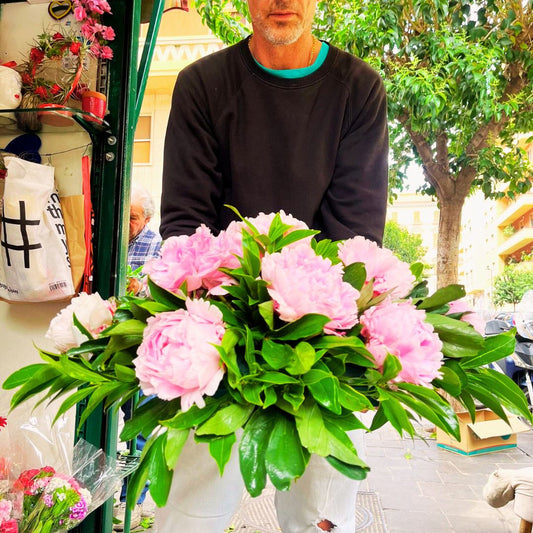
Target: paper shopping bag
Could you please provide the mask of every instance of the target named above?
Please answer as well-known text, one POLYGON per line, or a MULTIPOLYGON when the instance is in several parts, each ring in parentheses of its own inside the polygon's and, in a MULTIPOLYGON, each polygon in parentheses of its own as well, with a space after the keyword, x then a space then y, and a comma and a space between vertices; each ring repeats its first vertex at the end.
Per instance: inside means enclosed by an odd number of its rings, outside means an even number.
POLYGON ((7 171, 0 220, 0 297, 9 301, 35 302, 62 299, 66 298, 74 294, 65 229, 59 198, 54 185, 54 168, 13 157, 5 157, 7 171))

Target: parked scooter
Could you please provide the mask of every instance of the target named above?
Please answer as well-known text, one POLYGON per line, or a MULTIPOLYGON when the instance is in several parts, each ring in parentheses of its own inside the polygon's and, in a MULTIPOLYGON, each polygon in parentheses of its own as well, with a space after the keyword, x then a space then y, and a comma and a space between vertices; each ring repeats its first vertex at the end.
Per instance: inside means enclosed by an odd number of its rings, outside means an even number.
MULTIPOLYGON (((491 366, 495 369, 503 373, 513 380, 523 391, 527 398, 530 408, 533 412, 533 320, 529 320, 517 319, 516 324, 515 345, 515 350, 513 354, 497 361, 491 366)), ((488 336, 498 334, 510 330, 511 328, 510 324, 501 320, 495 319, 487 322, 485 329, 485 335, 488 336)))
POLYGON ((526 396, 531 410, 533 411, 533 385, 532 381, 533 373, 533 321, 524 321, 517 323, 516 328, 517 328, 515 350, 512 358, 517 368, 521 369, 521 374, 516 382, 520 385, 526 396))

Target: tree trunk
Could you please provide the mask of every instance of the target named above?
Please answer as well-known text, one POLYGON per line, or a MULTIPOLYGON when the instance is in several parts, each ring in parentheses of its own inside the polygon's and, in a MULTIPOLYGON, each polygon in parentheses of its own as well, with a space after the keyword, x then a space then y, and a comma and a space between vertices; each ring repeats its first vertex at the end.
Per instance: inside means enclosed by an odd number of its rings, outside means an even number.
POLYGON ((459 250, 460 244, 462 210, 465 198, 457 194, 452 197, 440 199, 439 227, 438 232, 437 269, 437 287, 440 288, 447 285, 457 283, 458 279, 459 250))

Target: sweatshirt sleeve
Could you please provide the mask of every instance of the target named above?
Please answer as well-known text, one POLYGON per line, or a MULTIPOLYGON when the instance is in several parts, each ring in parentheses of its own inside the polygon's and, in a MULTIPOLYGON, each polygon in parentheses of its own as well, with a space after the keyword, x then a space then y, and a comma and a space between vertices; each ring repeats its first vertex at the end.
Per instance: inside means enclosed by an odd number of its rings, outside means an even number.
POLYGON ((340 142, 333 176, 321 206, 321 218, 328 237, 334 240, 344 239, 357 235, 363 236, 381 245, 383 236, 388 195, 388 138, 386 93, 381 78, 372 71, 372 81, 366 84, 366 89, 353 91, 350 101, 348 126, 340 142))
POLYGON ((223 193, 222 177, 219 164, 219 147, 214 132, 207 102, 206 93, 209 89, 194 69, 189 68, 183 70, 179 75, 175 85, 167 128, 164 147, 160 234, 165 239, 171 236, 193 233, 199 225, 204 224, 214 231, 217 225, 217 216, 220 211, 223 193))

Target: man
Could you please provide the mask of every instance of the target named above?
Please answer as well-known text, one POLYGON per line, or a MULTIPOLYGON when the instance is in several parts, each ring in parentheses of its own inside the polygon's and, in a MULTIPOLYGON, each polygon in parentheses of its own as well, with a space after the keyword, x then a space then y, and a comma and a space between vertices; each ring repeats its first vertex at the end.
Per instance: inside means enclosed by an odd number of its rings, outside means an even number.
MULTIPOLYGON (((148 260, 158 256, 161 245, 161 237, 156 233, 147 227, 155 211, 154 201, 148 191, 139 185, 134 184, 131 189, 130 204, 129 236, 128 253, 128 265, 134 271, 143 266, 148 260)), ((128 278, 128 292, 138 294, 142 287, 141 282, 135 278, 128 278)))
MULTIPOLYGON (((284 210, 320 232, 322 237, 336 240, 362 235, 381 244, 387 200, 387 160, 388 148, 386 98, 381 79, 366 63, 313 37, 311 30, 317 0, 248 0, 254 34, 237 44, 200 60, 181 71, 175 87, 167 131, 164 157, 161 236, 191 234, 202 222, 216 232, 225 228, 233 215, 223 204, 233 205, 245 216, 284 210)), ((175 470, 168 506, 155 512, 158 532, 191 531, 198 533, 222 533, 240 502, 242 484, 235 452, 221 479, 205 444, 186 443, 175 470)), ((275 494, 278 517, 283 533, 309 533, 318 531, 355 532, 355 501, 358 483, 335 471, 322 457, 312 456, 306 472, 287 492, 275 494)), ((352 434, 357 449, 361 449, 361 431, 352 434)))

